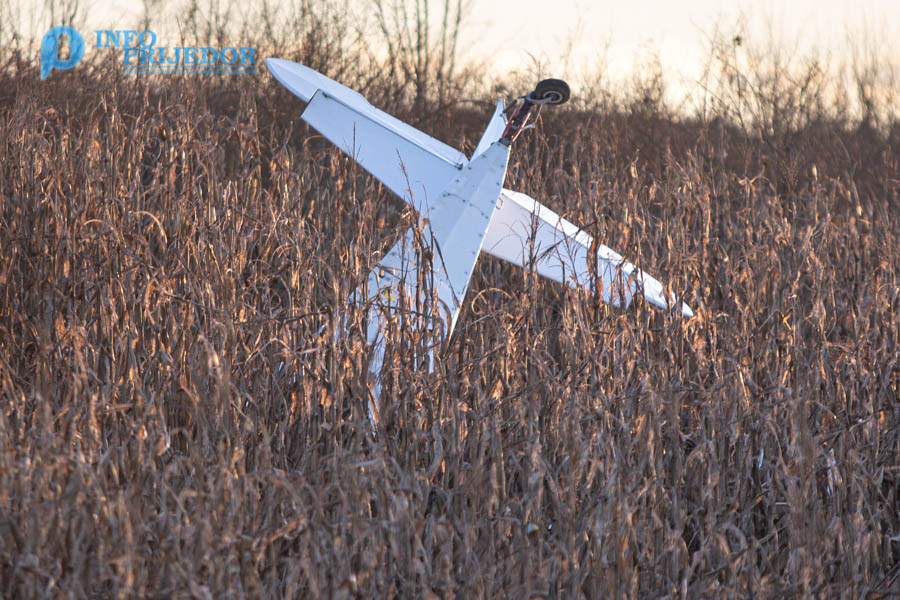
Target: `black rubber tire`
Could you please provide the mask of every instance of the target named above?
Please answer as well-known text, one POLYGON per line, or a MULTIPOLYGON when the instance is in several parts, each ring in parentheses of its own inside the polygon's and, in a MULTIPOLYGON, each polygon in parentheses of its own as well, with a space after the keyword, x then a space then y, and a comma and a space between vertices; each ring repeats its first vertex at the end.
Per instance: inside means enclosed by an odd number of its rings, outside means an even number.
POLYGON ((544 100, 546 104, 556 105, 564 103, 570 99, 570 89, 568 85, 565 81, 557 79, 546 79, 539 82, 536 87, 531 96, 538 100, 544 100))

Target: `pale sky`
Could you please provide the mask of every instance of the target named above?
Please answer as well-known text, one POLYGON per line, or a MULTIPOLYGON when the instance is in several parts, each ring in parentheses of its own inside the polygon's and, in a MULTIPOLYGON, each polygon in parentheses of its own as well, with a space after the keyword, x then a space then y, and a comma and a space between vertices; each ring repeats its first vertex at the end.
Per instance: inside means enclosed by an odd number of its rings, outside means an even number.
POLYGON ((475 0, 481 16, 491 34, 479 43, 497 52, 496 65, 506 69, 526 68, 535 62, 528 53, 562 71, 562 76, 577 79, 579 72, 605 66, 612 79, 627 78, 637 64, 655 57, 672 80, 696 80, 709 53, 709 36, 717 29, 729 39, 738 34, 764 45, 772 37, 790 53, 801 56, 817 53, 828 56, 835 62, 846 60, 851 37, 856 45, 871 45, 880 56, 889 57, 895 67, 900 67, 900 0, 793 0, 786 2, 771 0, 693 0, 687 1, 645 0, 589 2, 582 0, 553 0, 523 2, 529 9, 511 14, 498 4, 485 0, 475 0), (561 59, 572 43, 571 58, 563 65, 561 59))

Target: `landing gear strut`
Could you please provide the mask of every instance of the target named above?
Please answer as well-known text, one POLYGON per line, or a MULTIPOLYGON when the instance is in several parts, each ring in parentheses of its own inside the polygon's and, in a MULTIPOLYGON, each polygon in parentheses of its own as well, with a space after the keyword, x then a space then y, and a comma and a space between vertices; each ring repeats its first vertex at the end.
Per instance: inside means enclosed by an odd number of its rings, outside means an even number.
POLYGON ((534 107, 539 107, 544 104, 557 105, 566 102, 570 96, 570 88, 566 82, 558 79, 546 79, 539 82, 533 91, 520 98, 521 102, 516 106, 499 141, 508 146, 512 144, 524 128, 534 107))

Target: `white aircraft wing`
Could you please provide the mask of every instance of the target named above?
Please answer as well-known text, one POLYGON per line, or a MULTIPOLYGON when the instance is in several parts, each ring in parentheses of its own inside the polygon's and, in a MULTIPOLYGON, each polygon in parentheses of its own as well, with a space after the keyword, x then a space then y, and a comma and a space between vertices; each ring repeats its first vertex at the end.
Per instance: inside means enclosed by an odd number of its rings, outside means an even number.
POLYGON ((453 178, 469 162, 461 152, 435 139, 371 105, 362 95, 307 67, 286 60, 271 58, 266 60, 267 67, 275 78, 290 91, 309 104, 301 117, 401 198, 419 208, 424 201, 436 198, 453 178))
MULTIPOLYGON (((589 260, 593 240, 590 235, 524 193, 503 189, 493 214, 483 246, 485 252, 520 266, 532 265, 539 274, 561 283, 590 289, 592 278, 589 260)), ((645 299, 657 307, 668 309, 677 305, 674 296, 667 297, 661 282, 637 268, 613 250, 604 245, 597 245, 597 283, 602 286, 602 301, 617 306, 628 306, 636 292, 641 292, 645 299)), ((692 317, 694 312, 683 302, 680 309, 685 317, 692 317)))

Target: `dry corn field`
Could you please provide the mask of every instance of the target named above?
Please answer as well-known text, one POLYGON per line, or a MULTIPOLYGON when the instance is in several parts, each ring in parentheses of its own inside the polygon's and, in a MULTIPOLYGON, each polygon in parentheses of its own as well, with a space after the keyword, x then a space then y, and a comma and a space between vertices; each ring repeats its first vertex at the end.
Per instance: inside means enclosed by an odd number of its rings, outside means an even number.
MULTIPOLYGON (((666 314, 639 301, 625 311, 482 255, 459 324, 431 374, 409 357, 424 333, 391 329, 380 435, 373 440, 366 421, 367 350, 358 328, 342 336, 337 311, 409 220, 399 201, 298 119, 303 106, 261 68, 258 77, 124 77, 113 64, 37 78, 36 68, 6 69, 0 83, 0 592, 1 597, 783 597, 897 597, 900 578, 900 124, 876 128, 822 119, 771 137, 749 132, 726 120, 677 118, 644 106, 546 111, 513 149, 507 186, 527 192, 670 284, 698 313, 692 320, 666 314)), ((491 110, 491 101, 451 105, 417 116, 368 83, 373 102, 470 153, 491 110)))

